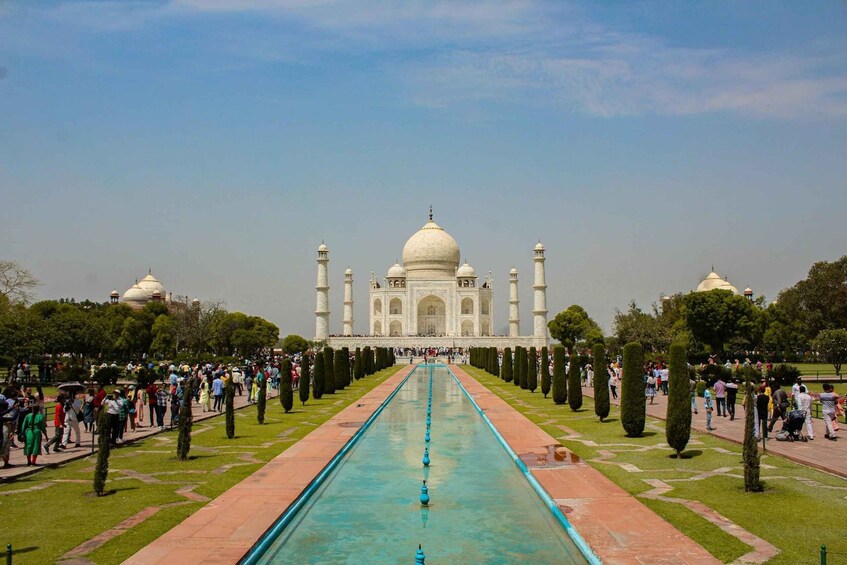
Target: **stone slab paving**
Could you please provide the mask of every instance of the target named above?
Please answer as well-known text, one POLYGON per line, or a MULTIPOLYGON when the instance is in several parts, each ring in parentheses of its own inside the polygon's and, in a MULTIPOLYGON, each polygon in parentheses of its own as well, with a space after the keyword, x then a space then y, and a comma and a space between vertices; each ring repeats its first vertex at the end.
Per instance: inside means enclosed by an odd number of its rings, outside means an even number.
MULTIPOLYGON (((92 451, 92 434, 84 432, 80 423, 82 438, 81 447, 77 448, 71 446, 57 454, 53 449, 49 454, 42 453, 38 458, 36 466, 27 467, 22 444, 18 442, 18 447, 10 450, 10 463, 14 466, 4 469, 0 468, 0 482, 6 482, 35 473, 45 468, 81 459, 97 451, 96 443, 92 451)), ((144 412, 144 421, 139 421, 143 426, 137 427, 135 431, 127 431, 124 435, 124 444, 130 443, 161 433, 157 426, 149 427, 149 405, 144 412)), ((203 412, 200 404, 195 402, 192 407, 194 424, 224 414, 216 412, 203 412)), ((249 406, 246 394, 234 398, 234 406, 236 410, 249 406)), ((53 421, 51 417, 47 423, 47 435, 52 438, 54 434, 53 421)), ((268 388, 268 402, 277 397, 278 391, 268 388)), ((163 422, 170 423, 170 405, 163 422)), ((171 429, 167 425, 165 430, 171 429)))
MULTIPOLYGON (((774 439, 775 432, 781 429, 781 423, 777 422, 774 427, 774 432, 769 434, 766 446, 767 452, 782 456, 801 464, 816 468, 843 477, 847 477, 847 429, 841 428, 841 438, 835 441, 824 439, 825 430, 823 420, 813 418, 813 427, 816 440, 807 442, 779 442, 774 439)), ((717 417, 717 411, 713 412, 712 425, 715 429, 711 431, 706 430, 706 417, 702 398, 697 398, 698 414, 692 414, 692 428, 704 434, 710 434, 743 445, 744 421, 744 410, 739 402, 736 406, 736 419, 731 421, 729 417, 717 417)), ((647 403, 647 414, 655 418, 666 419, 668 397, 660 393, 654 399, 654 404, 647 403)), ((593 388, 583 387, 583 394, 593 399, 593 388)), ((611 399, 612 404, 619 405, 619 400, 611 399)))
POLYGON ((617 564, 705 564, 721 563, 701 546, 686 536, 591 466, 564 455, 565 450, 559 442, 457 366, 450 366, 452 370, 514 451, 526 462, 534 454, 539 462, 538 466, 528 465, 530 471, 602 561, 617 564), (553 450, 559 452, 559 459, 571 460, 570 464, 548 466, 546 457, 553 450))
POLYGON ((296 499, 411 371, 415 365, 405 367, 296 443, 252 475, 228 490, 159 538, 128 559, 125 563, 141 565, 191 563, 227 564, 238 562, 296 499))

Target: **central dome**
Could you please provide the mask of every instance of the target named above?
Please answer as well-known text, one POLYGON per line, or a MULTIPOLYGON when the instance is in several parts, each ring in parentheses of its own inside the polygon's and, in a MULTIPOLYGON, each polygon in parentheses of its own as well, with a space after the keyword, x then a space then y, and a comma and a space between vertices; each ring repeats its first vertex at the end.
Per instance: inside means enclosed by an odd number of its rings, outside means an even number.
POLYGON ((456 270, 459 266, 460 252, 457 241, 431 219, 405 243, 402 254, 403 264, 410 278, 425 278, 432 275, 455 277, 456 270))

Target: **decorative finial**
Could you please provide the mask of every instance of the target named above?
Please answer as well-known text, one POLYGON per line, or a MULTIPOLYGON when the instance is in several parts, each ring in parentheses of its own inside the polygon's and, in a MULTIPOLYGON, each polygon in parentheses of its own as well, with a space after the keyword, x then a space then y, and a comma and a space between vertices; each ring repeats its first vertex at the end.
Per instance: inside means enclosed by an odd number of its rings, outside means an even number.
POLYGON ((420 503, 424 506, 428 506, 429 500, 430 502, 430 497, 428 493, 428 488, 426 485, 426 481, 424 478, 421 490, 420 499, 420 503))
POLYGON ((424 565, 425 563, 425 555, 422 550, 422 547, 419 543, 419 547, 416 554, 415 560, 415 564, 418 565, 424 565))
POLYGON ((148 274, 151 275, 152 275, 152 267, 149 267, 148 270, 148 274))
POLYGON ((433 221, 433 209, 432 205, 430 205, 429 210, 429 221, 433 221))
POLYGON ((424 466, 429 466, 430 462, 430 456, 429 458, 428 448, 425 448, 423 459, 422 461, 424 466))

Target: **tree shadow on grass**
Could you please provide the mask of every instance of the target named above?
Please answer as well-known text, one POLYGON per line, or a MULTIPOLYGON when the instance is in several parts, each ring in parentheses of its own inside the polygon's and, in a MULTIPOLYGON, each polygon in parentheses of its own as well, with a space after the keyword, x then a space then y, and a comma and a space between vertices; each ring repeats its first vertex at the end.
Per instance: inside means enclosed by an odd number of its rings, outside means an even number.
POLYGON ((39 547, 41 546, 28 546, 30 547, 18 548, 12 548, 12 556, 31 552, 36 551, 41 548, 39 547))
POLYGON ((619 419, 617 418, 605 418, 602 422, 603 424, 619 422, 619 419))
MULTIPOLYGON (((695 457, 699 456, 703 454, 703 450, 687 450, 679 454, 679 459, 691 459, 695 457)), ((677 459, 677 453, 673 453, 669 456, 672 458, 677 459)))
POLYGON ((652 431, 645 431, 638 437, 645 437, 643 438, 649 437, 656 436, 658 432, 652 431))

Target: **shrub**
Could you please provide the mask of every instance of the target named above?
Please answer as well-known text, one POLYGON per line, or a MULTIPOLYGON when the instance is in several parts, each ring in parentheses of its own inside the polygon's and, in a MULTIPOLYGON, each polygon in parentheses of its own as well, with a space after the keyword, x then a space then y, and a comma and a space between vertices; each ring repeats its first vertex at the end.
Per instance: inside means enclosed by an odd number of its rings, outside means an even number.
POLYGON ((705 391, 708 387, 708 383, 704 381, 700 380, 698 380, 695 386, 696 386, 695 390, 698 397, 704 397, 704 393, 705 391))
POLYGON ((678 458, 690 440, 691 418, 690 383, 687 366, 687 354, 685 345, 677 343, 671 345, 669 355, 669 385, 666 427, 666 437, 668 445, 674 449, 678 458))
POLYGON ((227 384, 225 390, 225 404, 226 434, 228 439, 233 439, 235 436, 235 424, 234 401, 234 387, 231 380, 227 384))
POLYGON ((535 391, 538 385, 537 356, 537 351, 535 347, 530 347, 529 351, 527 381, 527 387, 531 392, 535 391))
POLYGON ((317 350, 315 354, 314 369, 314 386, 313 397, 318 400, 322 398, 324 392, 325 378, 324 358, 322 350, 317 350))
POLYGON ((98 497, 104 494, 108 474, 110 450, 111 446, 110 439, 111 432, 110 423, 110 419, 106 409, 102 409, 97 423, 98 441, 98 451, 93 480, 93 488, 98 497))
POLYGON ((571 355, 568 373, 568 403, 572 411, 577 411, 582 407, 583 401, 583 397, 581 388, 580 375, 581 365, 579 357, 575 355, 571 355))
POLYGON ((564 347, 560 345, 556 345, 553 349, 553 364, 552 387, 552 394, 554 403, 558 405, 565 404, 567 400, 567 382, 565 372, 565 351, 564 347))
POLYGON ((505 347, 503 354, 503 359, 502 363, 501 372, 502 379, 506 382, 511 382, 513 379, 513 369, 512 352, 510 347, 505 347))
POLYGON ((526 385, 527 359, 526 349, 521 346, 516 348, 515 369, 515 385, 525 389, 526 385))
POLYGON ((330 347, 324 347, 324 394, 334 394, 336 389, 334 359, 334 350, 330 347))
MULTIPOLYGON (((293 407, 293 399, 292 378, 291 373, 292 367, 290 359, 286 358, 281 362, 280 375, 281 380, 280 385, 280 402, 286 414, 289 413, 293 407)), ((340 354, 343 352, 339 351, 335 354, 340 354)))
POLYGON ((343 350, 339 349, 334 352, 334 376, 335 374, 334 383, 337 390, 343 390, 345 387, 345 383, 347 370, 345 362, 345 358, 343 350))
POLYGON ((609 415, 610 409, 610 400, 608 376, 605 352, 605 343, 599 342, 593 346, 593 355, 594 377, 593 383, 594 391, 594 401, 595 413, 601 422, 609 415))
POLYGON ((350 352, 348 347, 342 347, 343 355, 343 370, 344 386, 350 386, 353 380, 352 377, 352 367, 350 361, 350 352))
POLYGON ((364 374, 362 362, 362 352, 360 346, 355 349, 354 357, 353 374, 355 380, 359 380, 363 378, 364 374))
POLYGON ((260 381, 259 386, 258 399, 256 399, 257 405, 257 420, 260 425, 264 424, 265 410, 266 412, 267 389, 267 383, 268 377, 264 374, 260 381))
POLYGON ((303 354, 301 358, 301 372, 299 382, 299 398, 304 407, 309 398, 310 388, 310 378, 311 380, 308 354, 303 354))
POLYGON ((783 363, 773 367, 772 369, 767 375, 768 380, 774 380, 782 387, 790 387, 795 383, 797 378, 801 376, 800 370, 795 366, 783 363))
MULTIPOLYGON (((745 412, 745 424, 743 448, 744 479, 746 492, 759 492, 763 490, 763 486, 760 480, 760 457, 757 446, 757 442, 754 432, 755 427, 754 418, 754 410, 748 408, 745 412)), ((745 406, 750 407, 755 405, 755 398, 753 394, 753 384, 748 382, 745 385, 745 406)))
MULTIPOLYGON (((115 385, 122 374, 121 370, 116 367, 104 367, 106 368, 101 368, 96 371, 94 377, 94 381, 103 386, 106 387, 110 385, 115 385)), ((77 379, 67 379, 70 380, 79 380, 77 379)), ((60 375, 64 375, 63 371, 60 375)))
POLYGON ((541 392, 546 399, 551 389, 551 382, 549 366, 548 348, 545 345, 541 350, 541 359, 539 368, 540 370, 541 392))
POLYGON ((625 344, 623 358, 623 378, 621 384, 621 419, 622 425, 628 437, 639 437, 643 433, 646 417, 646 405, 645 386, 643 378, 643 349, 640 343, 636 342, 625 344))
POLYGON ((521 347, 521 352, 520 380, 520 388, 525 390, 528 389, 528 381, 529 359, 528 351, 525 347, 521 347))
POLYGON ((185 381, 183 396, 179 411, 177 454, 179 460, 186 461, 190 452, 191 434, 193 423, 192 401, 193 399, 193 380, 189 379, 185 381))

